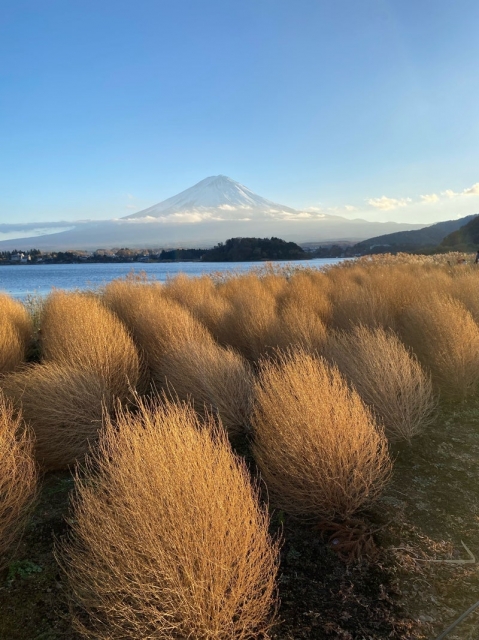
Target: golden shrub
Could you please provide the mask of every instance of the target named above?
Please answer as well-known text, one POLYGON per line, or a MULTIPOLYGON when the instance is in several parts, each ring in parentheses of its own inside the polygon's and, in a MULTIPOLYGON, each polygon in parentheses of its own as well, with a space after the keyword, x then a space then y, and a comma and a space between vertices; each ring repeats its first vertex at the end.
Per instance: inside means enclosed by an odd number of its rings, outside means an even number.
POLYGON ((361 326, 355 326, 350 333, 337 332, 329 337, 325 351, 328 358, 339 367, 340 372, 352 383, 362 398, 374 411, 385 427, 386 434, 389 440, 411 439, 430 423, 435 406, 431 380, 414 356, 393 332, 381 328, 371 329, 361 326))
POLYGON ((336 367, 329 366, 324 359, 314 357, 299 349, 286 354, 279 354, 275 361, 263 361, 256 387, 256 400, 252 421, 254 433, 254 455, 274 504, 296 516, 312 519, 324 519, 346 518, 378 497, 389 476, 391 467, 386 438, 356 391, 350 389, 336 367))
POLYGON ((0 293, 0 373, 6 373, 15 369, 25 362, 29 346, 32 340, 33 332, 33 326, 29 314, 22 304, 5 294, 0 293))
POLYGON ((277 345, 278 322, 275 297, 262 283, 260 278, 256 275, 248 274, 248 275, 229 279, 219 287, 220 294, 230 303, 230 307, 217 328, 217 335, 221 344, 232 346, 248 359, 254 361, 277 345))
POLYGON ((377 327, 394 327, 394 317, 389 304, 389 298, 382 288, 377 286, 366 269, 358 269, 348 268, 339 277, 340 269, 337 269, 331 294, 332 305, 331 324, 336 329, 348 330, 357 325, 364 325, 372 328, 377 327))
POLYGON ((330 297, 331 283, 325 274, 311 270, 305 270, 292 275, 288 281, 288 285, 279 299, 280 307, 295 307, 310 311, 317 315, 322 322, 328 323, 331 316, 332 309, 330 297))
POLYGON ((98 454, 77 481, 71 537, 57 554, 71 586, 75 628, 83 635, 99 639, 128 638, 219 640, 242 640, 260 638, 270 625, 275 598, 275 578, 278 567, 278 546, 269 538, 267 511, 259 506, 257 489, 252 487, 245 464, 232 453, 225 434, 210 420, 203 426, 190 406, 167 403, 163 406, 141 406, 138 414, 121 413, 116 424, 107 422, 98 454))
POLYGON ((163 360, 167 353, 185 343, 197 341, 207 344, 213 342, 213 337, 203 324, 198 320, 184 307, 164 295, 161 287, 149 284, 139 284, 126 281, 115 281, 106 285, 103 296, 104 301, 118 316, 126 325, 130 331, 148 366, 152 381, 159 387, 163 384, 164 377, 163 360))
POLYGON ((477 324, 479 321, 479 275, 476 269, 458 273, 452 282, 450 290, 451 296, 455 298, 461 302, 471 314, 477 324))
POLYGON ((479 381, 479 328, 470 313, 461 302, 450 297, 432 293, 429 297, 425 297, 404 311, 401 317, 400 330, 402 339, 413 349, 423 366, 430 370, 433 381, 443 397, 457 397, 462 398, 473 395, 477 392, 479 381))
POLYGON ((63 469, 82 459, 91 444, 95 443, 102 423, 103 411, 113 412, 115 407, 115 396, 96 372, 53 362, 31 366, 23 370, 6 375, 1 382, 4 393, 13 403, 17 411, 21 413, 26 423, 31 425, 35 438, 35 457, 44 469, 63 469))
POLYGON ((31 434, 25 427, 20 416, 15 415, 13 408, 0 392, 0 569, 7 562, 6 554, 17 539, 23 527, 31 505, 35 497, 38 477, 32 453, 33 448, 31 434))
POLYGON ((214 335, 216 330, 230 307, 229 302, 219 295, 212 278, 207 276, 203 276, 196 278, 191 278, 182 273, 167 281, 163 289, 164 295, 180 304, 190 311, 192 315, 205 325, 214 335))
POLYGON ((6 294, 0 293, 0 320, 7 319, 7 318, 13 323, 17 330, 23 343, 28 343, 32 337, 32 324, 31 319, 24 305, 20 302, 12 298, 6 294))
POLYGON ((94 371, 115 395, 122 399, 129 398, 140 381, 140 363, 138 353, 131 337, 125 327, 114 314, 104 307, 98 298, 90 294, 56 291, 49 296, 44 306, 41 321, 41 348, 44 361, 94 371))
POLYGON ((284 350, 291 346, 301 346, 307 351, 311 352, 320 351, 323 347, 327 338, 327 332, 326 327, 318 314, 308 306, 304 306, 297 302, 290 300, 283 305, 278 314, 278 321, 277 332, 273 342, 284 350))
POLYGON ((167 353, 162 364, 166 387, 181 400, 191 400, 195 409, 201 413, 205 410, 218 415, 230 435, 234 436, 248 428, 252 409, 253 377, 249 364, 236 352, 229 348, 224 348, 211 341, 206 342, 192 341, 180 345, 167 353))

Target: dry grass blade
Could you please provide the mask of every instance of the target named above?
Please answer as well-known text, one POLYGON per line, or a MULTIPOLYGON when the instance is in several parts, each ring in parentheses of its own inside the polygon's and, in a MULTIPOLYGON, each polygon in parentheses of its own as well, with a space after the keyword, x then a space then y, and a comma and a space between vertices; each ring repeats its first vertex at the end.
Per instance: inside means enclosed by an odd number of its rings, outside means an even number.
POLYGON ((253 448, 255 457, 274 503, 291 514, 310 519, 345 519, 378 497, 390 475, 391 467, 386 438, 357 393, 349 388, 337 369, 328 365, 325 360, 312 357, 301 349, 285 354, 280 354, 276 361, 263 361, 256 387, 256 402, 252 420, 255 439, 253 448))
POLYGON ((16 540, 24 524, 26 516, 33 501, 36 493, 37 479, 37 471, 33 458, 33 447, 31 433, 26 429, 20 416, 15 415, 13 408, 0 392, 0 569, 6 561, 6 554, 16 540))
POLYGON ((252 487, 244 463, 233 455, 225 434, 210 420, 203 426, 191 406, 167 403, 163 406, 141 404, 137 414, 120 413, 116 424, 106 423, 99 453, 77 480, 72 534, 57 554, 71 585, 76 628, 84 636, 100 639, 125 638, 220 640, 251 640, 262 637, 269 627, 275 599, 275 578, 278 566, 278 545, 269 538, 267 512, 259 506, 257 490, 252 487))

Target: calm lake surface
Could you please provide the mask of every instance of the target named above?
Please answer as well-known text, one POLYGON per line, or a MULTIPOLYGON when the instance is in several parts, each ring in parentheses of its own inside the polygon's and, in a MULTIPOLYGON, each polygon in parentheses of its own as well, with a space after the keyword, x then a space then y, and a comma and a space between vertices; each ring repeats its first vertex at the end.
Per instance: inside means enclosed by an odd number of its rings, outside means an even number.
MULTIPOLYGON (((168 277, 172 277, 179 273, 183 273, 189 276, 197 276, 214 272, 235 270, 243 272, 265 265, 257 262, 219 263, 178 262, 176 263, 115 263, 12 265, 0 266, 0 291, 6 292, 13 297, 22 298, 29 294, 47 295, 53 287, 67 290, 76 289, 94 288, 119 277, 125 276, 133 271, 137 273, 144 272, 160 281, 165 281, 168 277)), ((299 265, 317 268, 338 263, 343 259, 320 259, 296 261, 271 261, 275 265, 299 265)))

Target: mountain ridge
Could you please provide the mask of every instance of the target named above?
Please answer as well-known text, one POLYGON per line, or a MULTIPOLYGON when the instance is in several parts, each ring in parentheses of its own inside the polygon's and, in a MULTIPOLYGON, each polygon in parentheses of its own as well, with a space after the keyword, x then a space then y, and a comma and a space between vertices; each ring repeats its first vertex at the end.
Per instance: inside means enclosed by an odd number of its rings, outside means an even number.
POLYGON ((24 250, 35 248, 42 250, 94 249, 119 247, 142 248, 212 246, 226 238, 239 237, 277 237, 296 242, 343 241, 360 241, 383 232, 423 228, 423 224, 389 223, 374 223, 359 219, 353 220, 321 212, 302 211, 274 202, 256 194, 247 187, 223 175, 207 177, 186 190, 143 210, 123 217, 105 221, 87 221, 80 223, 72 223, 73 228, 53 234, 45 234, 0 241, 0 250, 24 250))
POLYGON ((382 247, 392 249, 396 251, 400 250, 415 249, 422 247, 433 247, 439 244, 450 234, 460 229, 476 218, 479 214, 474 214, 457 219, 439 222, 420 229, 403 231, 373 237, 354 245, 353 250, 364 250, 382 247))
POLYGON ((477 214, 472 219, 458 229, 453 231, 443 238, 440 245, 442 249, 457 250, 468 250, 472 249, 477 250, 479 247, 479 214, 477 214))

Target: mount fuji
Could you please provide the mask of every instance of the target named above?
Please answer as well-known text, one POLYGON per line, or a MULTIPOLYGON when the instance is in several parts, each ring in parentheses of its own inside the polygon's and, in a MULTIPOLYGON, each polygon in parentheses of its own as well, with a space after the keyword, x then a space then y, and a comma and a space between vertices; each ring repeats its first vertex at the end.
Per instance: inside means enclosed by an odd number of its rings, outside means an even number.
MULTIPOLYGON (((375 236, 400 231, 417 229, 427 226, 422 224, 380 223, 369 222, 361 219, 351 220, 339 216, 318 212, 300 211, 259 196, 243 185, 223 175, 209 177, 180 193, 146 209, 124 217, 103 221, 91 221, 68 223, 69 228, 60 232, 0 241, 0 250, 37 248, 44 251, 78 249, 91 249, 120 247, 139 248, 152 248, 182 246, 195 247, 207 247, 231 237, 276 237, 297 242, 316 242, 340 240, 360 241, 375 236)), ((19 235, 32 225, 14 225, 19 235)), ((0 235, 8 230, 11 234, 13 225, 0 225, 0 235)))
POLYGON ((188 222, 193 223, 205 220, 232 220, 249 221, 261 218, 279 218, 299 216, 299 212, 289 207, 275 203, 256 194, 246 187, 226 176, 220 175, 206 178, 188 189, 162 202, 142 211, 130 215, 123 219, 135 220, 142 219, 160 220, 164 222, 175 220, 180 223, 188 222))

